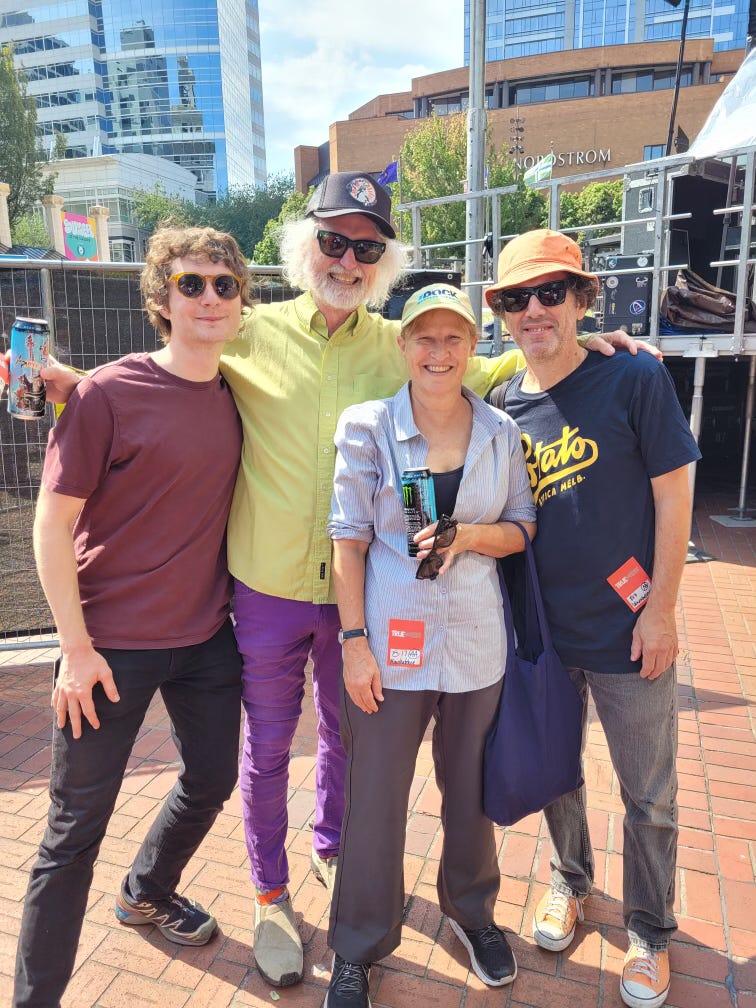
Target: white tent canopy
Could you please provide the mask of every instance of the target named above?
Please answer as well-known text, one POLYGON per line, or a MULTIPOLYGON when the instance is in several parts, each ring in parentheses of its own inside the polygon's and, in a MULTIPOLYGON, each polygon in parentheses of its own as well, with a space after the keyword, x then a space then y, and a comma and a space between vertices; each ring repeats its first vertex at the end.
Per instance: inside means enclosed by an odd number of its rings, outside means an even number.
POLYGON ((697 159, 712 157, 723 152, 756 144, 756 49, 749 54, 716 103, 699 134, 687 153, 697 159))

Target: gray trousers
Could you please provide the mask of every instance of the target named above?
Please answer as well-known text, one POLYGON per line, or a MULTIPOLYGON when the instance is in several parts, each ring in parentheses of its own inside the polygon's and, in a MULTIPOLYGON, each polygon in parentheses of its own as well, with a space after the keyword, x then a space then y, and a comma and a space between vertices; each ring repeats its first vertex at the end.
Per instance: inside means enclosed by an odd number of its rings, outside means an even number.
POLYGON ((358 709, 344 692, 342 699, 341 733, 347 755, 346 803, 337 876, 331 910, 329 945, 346 961, 369 965, 391 953, 399 945, 405 900, 403 862, 409 795, 414 775, 417 754, 429 721, 434 717, 433 752, 436 778, 442 797, 441 817, 444 835, 437 882, 440 910, 466 928, 482 928, 491 923, 500 883, 493 824, 484 816, 482 802, 482 762, 486 734, 495 716, 503 680, 489 687, 465 693, 387 690, 377 713, 369 715, 358 709))
MULTIPOLYGON (((675 664, 654 680, 643 679, 637 674, 604 674, 571 667, 569 673, 584 702, 584 741, 587 709, 587 694, 590 689, 605 734, 625 809, 623 856, 623 914, 630 941, 650 950, 665 950, 677 925, 674 914, 675 881, 678 826, 676 761, 678 727, 675 664)), ((594 858, 588 831, 585 786, 560 798, 544 810, 552 842, 551 885, 567 895, 587 896, 594 881, 594 858)))

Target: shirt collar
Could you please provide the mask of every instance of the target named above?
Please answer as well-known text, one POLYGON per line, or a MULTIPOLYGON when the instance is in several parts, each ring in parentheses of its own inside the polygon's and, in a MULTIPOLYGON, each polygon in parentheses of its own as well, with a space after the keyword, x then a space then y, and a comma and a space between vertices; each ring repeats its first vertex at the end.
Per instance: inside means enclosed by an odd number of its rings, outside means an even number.
MULTIPOLYGON (((327 332, 323 317, 316 304, 310 291, 306 291, 294 300, 294 305, 297 316, 303 328, 315 333, 324 339, 328 339, 327 332)), ((334 333, 331 338, 338 336, 343 338, 355 335, 360 327, 369 321, 369 314, 364 306, 359 306, 334 333)))
MULTIPOLYGON (((405 441, 420 434, 413 417, 409 388, 410 383, 406 382, 394 397, 394 415, 393 419, 395 434, 398 441, 405 441)), ((467 387, 462 386, 462 395, 470 402, 473 414, 473 425, 481 427, 489 437, 494 436, 503 423, 501 416, 490 406, 484 402, 481 398, 467 387)))

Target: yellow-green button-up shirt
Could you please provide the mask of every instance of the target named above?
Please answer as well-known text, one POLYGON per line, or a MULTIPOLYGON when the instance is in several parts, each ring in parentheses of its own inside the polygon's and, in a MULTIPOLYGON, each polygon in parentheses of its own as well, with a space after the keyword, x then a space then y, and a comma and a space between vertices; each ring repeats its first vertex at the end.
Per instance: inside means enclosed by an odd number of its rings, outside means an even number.
MULTIPOLYGON (((392 397, 407 379, 405 362, 396 342, 400 324, 359 308, 329 339, 326 323, 308 292, 292 301, 257 307, 247 318, 240 336, 225 348, 220 370, 231 386, 242 421, 244 437, 242 456, 228 527, 229 568, 234 576, 255 590, 273 596, 316 603, 335 602, 331 581, 331 544, 326 531, 332 493, 335 458, 334 435, 340 412, 357 402, 392 397)), ((520 352, 511 351, 496 359, 473 358, 465 382, 481 397, 525 365, 520 352)))

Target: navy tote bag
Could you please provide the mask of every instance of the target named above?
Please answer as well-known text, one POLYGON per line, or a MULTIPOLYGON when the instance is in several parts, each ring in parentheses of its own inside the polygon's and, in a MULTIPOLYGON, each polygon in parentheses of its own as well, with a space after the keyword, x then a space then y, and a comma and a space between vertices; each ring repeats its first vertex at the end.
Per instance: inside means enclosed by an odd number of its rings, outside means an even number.
POLYGON ((508 646, 503 689, 497 716, 488 734, 484 754, 484 812, 492 821, 507 827, 531 813, 538 812, 557 798, 578 788, 582 783, 581 753, 583 703, 553 646, 544 611, 532 547, 523 527, 516 522, 525 539, 525 627, 523 637, 516 647, 511 605, 500 564, 499 573, 506 621, 508 646))

